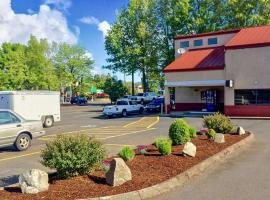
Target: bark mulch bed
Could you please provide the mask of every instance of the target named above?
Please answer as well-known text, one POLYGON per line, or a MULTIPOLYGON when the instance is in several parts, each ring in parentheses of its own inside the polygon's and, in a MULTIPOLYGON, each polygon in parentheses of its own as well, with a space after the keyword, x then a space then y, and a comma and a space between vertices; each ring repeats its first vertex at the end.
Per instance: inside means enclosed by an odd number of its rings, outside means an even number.
POLYGON ((24 194, 20 193, 20 188, 12 187, 14 188, 8 188, 4 191, 0 191, 0 199, 5 200, 69 200, 93 197, 105 196, 129 192, 152 186, 177 175, 185 171, 191 167, 219 152, 229 146, 247 137, 250 134, 240 135, 242 136, 226 134, 225 139, 226 142, 222 144, 218 144, 213 141, 208 141, 205 135, 200 135, 191 141, 196 145, 197 149, 196 158, 189 157, 185 157, 181 154, 183 147, 183 145, 173 147, 173 154, 169 156, 160 156, 155 147, 151 145, 146 148, 150 151, 147 155, 138 155, 131 161, 127 163, 132 172, 133 180, 117 187, 113 187, 106 185, 105 175, 103 171, 97 171, 93 174, 88 176, 75 177, 67 180, 53 180, 48 191, 33 195, 24 194))

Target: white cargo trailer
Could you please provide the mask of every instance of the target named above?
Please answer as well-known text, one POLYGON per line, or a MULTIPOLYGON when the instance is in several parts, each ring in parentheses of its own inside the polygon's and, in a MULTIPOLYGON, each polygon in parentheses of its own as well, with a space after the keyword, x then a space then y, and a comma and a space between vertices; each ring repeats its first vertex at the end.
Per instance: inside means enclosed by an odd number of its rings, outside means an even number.
POLYGON ((50 91, 0 91, 0 109, 9 109, 17 113, 27 120, 42 120, 44 127, 49 127, 53 126, 54 122, 60 121, 60 92, 50 91))

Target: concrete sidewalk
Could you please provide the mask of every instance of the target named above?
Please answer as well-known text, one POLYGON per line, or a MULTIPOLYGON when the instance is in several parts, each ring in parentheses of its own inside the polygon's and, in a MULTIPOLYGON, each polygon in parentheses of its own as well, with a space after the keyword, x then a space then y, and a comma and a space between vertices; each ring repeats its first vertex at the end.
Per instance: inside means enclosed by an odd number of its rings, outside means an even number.
MULTIPOLYGON (((215 169, 211 169, 204 175, 192 180, 185 187, 154 199, 163 200, 178 200, 182 199, 195 200, 206 200, 210 199, 223 200, 266 200, 270 199, 270 172, 269 174, 270 166, 270 121, 266 120, 233 120, 235 124, 238 124, 242 126, 247 130, 252 131, 255 135, 256 140, 250 148, 240 155, 236 156, 228 162, 220 165, 215 169)), ((194 123, 198 122, 195 118, 194 123)))

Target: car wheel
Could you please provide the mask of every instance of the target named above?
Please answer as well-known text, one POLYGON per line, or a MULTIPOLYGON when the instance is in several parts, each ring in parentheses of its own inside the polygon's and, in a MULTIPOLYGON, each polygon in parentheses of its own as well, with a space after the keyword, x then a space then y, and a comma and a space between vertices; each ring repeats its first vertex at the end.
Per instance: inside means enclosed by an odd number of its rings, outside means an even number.
POLYGON ((47 127, 52 127, 54 123, 53 117, 52 116, 49 116, 45 117, 44 123, 44 127, 49 128, 47 127))
POLYGON ((106 116, 110 119, 114 116, 112 115, 111 115, 106 116))
POLYGON ((22 151, 28 149, 31 145, 31 138, 28 134, 22 133, 24 134, 20 134, 17 138, 15 142, 15 146, 17 150, 22 151))
POLYGON ((139 110, 139 114, 142 114, 144 110, 145 109, 141 107, 139 110))
POLYGON ((122 111, 122 116, 125 117, 127 116, 127 111, 125 110, 122 111))

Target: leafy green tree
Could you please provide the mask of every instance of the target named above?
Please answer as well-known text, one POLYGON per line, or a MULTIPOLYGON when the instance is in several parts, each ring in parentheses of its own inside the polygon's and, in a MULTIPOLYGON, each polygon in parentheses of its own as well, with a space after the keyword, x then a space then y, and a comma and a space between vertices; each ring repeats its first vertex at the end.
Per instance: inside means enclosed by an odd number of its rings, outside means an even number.
POLYGON ((94 62, 91 57, 88 56, 87 50, 78 45, 70 45, 65 43, 61 43, 54 47, 54 51, 52 59, 56 73, 57 76, 60 82, 60 86, 63 87, 67 86, 71 86, 73 90, 78 90, 80 89, 76 86, 83 84, 84 78, 89 77, 91 74, 91 70, 94 62))
POLYGON ((121 80, 117 80, 117 78, 115 77, 108 77, 104 85, 104 92, 110 95, 111 102, 114 102, 121 97, 122 97, 127 93, 127 89, 123 84, 121 80))

